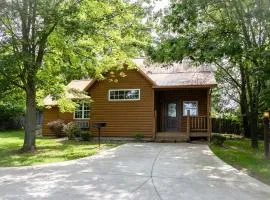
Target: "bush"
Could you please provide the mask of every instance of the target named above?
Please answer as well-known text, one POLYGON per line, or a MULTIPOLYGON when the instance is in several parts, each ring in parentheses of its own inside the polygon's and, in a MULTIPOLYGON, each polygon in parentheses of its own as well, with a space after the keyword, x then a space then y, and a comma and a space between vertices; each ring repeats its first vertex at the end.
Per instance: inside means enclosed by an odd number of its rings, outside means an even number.
POLYGON ((140 133, 134 133, 134 138, 137 140, 142 140, 144 138, 144 134, 140 133))
POLYGON ((90 141, 91 139, 91 133, 90 135, 89 131, 84 131, 81 133, 81 137, 83 141, 90 141))
POLYGON ((226 141, 226 137, 220 134, 212 134, 211 139, 211 144, 215 145, 216 146, 223 146, 224 142, 226 141))
POLYGON ((63 128, 65 124, 63 120, 59 119, 58 120, 52 121, 47 124, 52 133, 56 135, 55 136, 59 138, 64 136, 63 129, 63 128))
POLYGON ((67 139, 74 139, 75 137, 79 137, 81 133, 81 131, 79 127, 73 122, 71 122, 69 123, 65 125, 64 124, 63 130, 64 134, 69 138, 67 139))
POLYGON ((18 130, 22 128, 23 127, 24 111, 24 107, 19 104, 17 106, 15 101, 14 104, 9 102, 4 102, 0 100, 0 131, 11 130, 18 130))

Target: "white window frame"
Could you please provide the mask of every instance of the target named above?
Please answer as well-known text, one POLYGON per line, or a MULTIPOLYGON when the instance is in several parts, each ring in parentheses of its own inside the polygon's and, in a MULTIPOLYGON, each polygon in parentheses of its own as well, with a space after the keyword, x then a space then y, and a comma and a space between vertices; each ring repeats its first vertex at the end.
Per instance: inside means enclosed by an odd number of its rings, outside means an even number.
POLYGON ((185 108, 184 109, 184 104, 187 103, 191 102, 196 104, 197 108, 196 113, 196 115, 189 115, 192 116, 198 116, 199 107, 198 102, 199 101, 183 101, 183 107, 182 105, 183 111, 183 116, 189 116, 186 114, 184 114, 185 108))
POLYGON ((137 88, 133 88, 129 89, 109 89, 108 94, 108 101, 137 101, 141 100, 141 90, 137 88), (130 90, 138 90, 139 92, 139 98, 137 99, 111 99, 110 97, 110 93, 113 91, 128 91, 130 90))
POLYGON ((91 113, 90 103, 84 103, 83 101, 82 105, 83 104, 82 108, 81 112, 82 110, 82 118, 76 118, 75 116, 76 108, 75 111, 73 113, 73 119, 78 120, 85 120, 90 119, 90 111, 91 113), (84 118, 84 110, 85 112, 84 106, 85 104, 89 104, 89 117, 88 118, 84 118))

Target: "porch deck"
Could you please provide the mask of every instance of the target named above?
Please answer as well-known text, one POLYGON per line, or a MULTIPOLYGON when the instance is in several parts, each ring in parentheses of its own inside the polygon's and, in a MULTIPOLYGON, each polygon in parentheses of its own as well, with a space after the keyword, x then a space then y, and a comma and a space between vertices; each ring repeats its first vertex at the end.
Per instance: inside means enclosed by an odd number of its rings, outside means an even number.
POLYGON ((192 138, 199 137, 206 137, 209 141, 211 134, 211 117, 207 116, 187 116, 186 132, 157 132, 156 135, 156 141, 161 142, 179 142, 188 141, 192 138))

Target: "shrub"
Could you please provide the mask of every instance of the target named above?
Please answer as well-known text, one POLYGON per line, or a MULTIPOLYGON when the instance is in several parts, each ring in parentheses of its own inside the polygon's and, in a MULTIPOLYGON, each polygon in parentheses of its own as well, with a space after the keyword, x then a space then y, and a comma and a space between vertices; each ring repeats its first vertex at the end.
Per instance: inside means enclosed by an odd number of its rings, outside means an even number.
POLYGON ((137 140, 142 140, 144 138, 144 134, 140 133, 134 133, 134 138, 137 140))
POLYGON ((52 121, 47 124, 52 133, 55 134, 56 137, 62 137, 64 136, 63 129, 63 128, 65 124, 63 120, 59 119, 58 120, 52 121))
POLYGON ((211 139, 211 144, 215 145, 216 146, 223 146, 224 142, 226 141, 226 137, 220 134, 212 134, 211 139))
POLYGON ((81 137, 83 141, 90 141, 91 139, 91 133, 90 135, 89 131, 84 131, 81 133, 81 137))
POLYGON ((69 123, 65 125, 64 124, 63 131, 66 135, 68 138, 69 139, 74 139, 75 137, 79 137, 81 133, 81 131, 79 127, 73 122, 71 122, 69 123))
POLYGON ((11 130, 18 130, 22 128, 23 127, 24 111, 24 107, 19 104, 21 103, 16 104, 16 102, 9 102, 1 101, 0 99, 0 131, 11 130))

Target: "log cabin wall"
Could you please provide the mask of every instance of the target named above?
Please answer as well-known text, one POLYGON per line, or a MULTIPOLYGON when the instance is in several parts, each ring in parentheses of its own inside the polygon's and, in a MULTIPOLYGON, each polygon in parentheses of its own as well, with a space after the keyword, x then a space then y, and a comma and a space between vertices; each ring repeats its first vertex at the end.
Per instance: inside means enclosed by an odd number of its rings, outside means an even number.
MULTIPOLYGON (((107 122, 107 127, 102 129, 102 136, 115 137, 133 137, 137 133, 144 134, 144 136, 149 138, 153 137, 154 131, 153 127, 154 119, 154 109, 153 94, 152 84, 141 75, 138 71, 134 70, 125 70, 126 77, 118 77, 116 82, 112 81, 111 83, 108 79, 99 82, 95 82, 93 86, 89 90, 89 95, 92 97, 93 101, 91 104, 91 122, 99 121, 103 121, 107 122), (108 94, 110 89, 140 89, 140 100, 118 101, 109 101, 108 94)), ((96 135, 97 133, 96 129, 92 128, 92 132, 96 135)))

